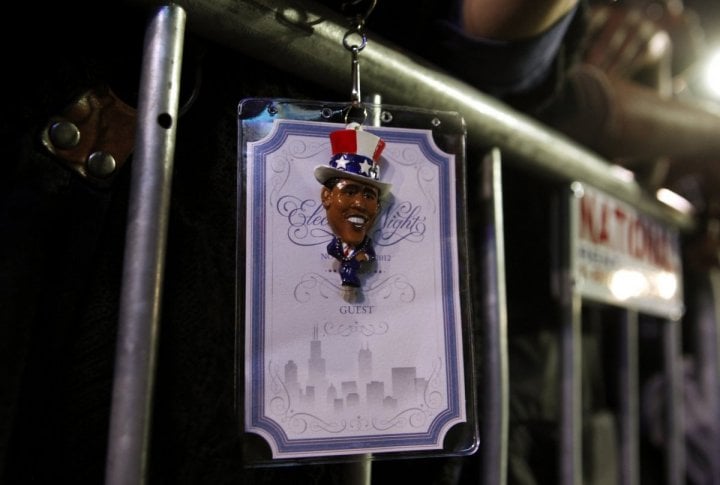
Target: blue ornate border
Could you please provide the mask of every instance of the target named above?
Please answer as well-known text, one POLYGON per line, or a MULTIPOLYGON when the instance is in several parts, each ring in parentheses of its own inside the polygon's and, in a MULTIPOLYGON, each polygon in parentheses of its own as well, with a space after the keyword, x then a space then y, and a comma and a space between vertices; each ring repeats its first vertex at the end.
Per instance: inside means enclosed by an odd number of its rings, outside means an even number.
MULTIPOLYGON (((248 427, 263 430, 273 437, 279 453, 293 454, 350 451, 357 449, 381 449, 416 446, 420 449, 435 448, 440 432, 447 423, 460 417, 464 404, 455 399, 462 384, 458 382, 457 356, 462 350, 456 347, 460 316, 455 314, 455 299, 460 297, 453 292, 452 252, 448 244, 441 244, 441 274, 446 351, 448 408, 436 416, 425 433, 404 433, 380 435, 352 436, 333 438, 289 439, 277 422, 266 417, 264 407, 265 359, 263 346, 265 326, 264 316, 265 298, 265 261, 264 246, 266 213, 266 157, 284 144, 289 136, 294 135, 323 138, 339 127, 335 124, 277 120, 278 125, 272 135, 254 146, 254 158, 246 163, 253 164, 255 194, 251 196, 247 222, 254 225, 255 237, 252 243, 253 260, 250 267, 253 288, 262 290, 253 292, 251 314, 251 328, 252 340, 251 355, 245 357, 251 360, 251 394, 254 401, 245 404, 251 406, 248 427)), ((451 178, 450 164, 454 162, 451 156, 438 151, 436 147, 429 142, 426 131, 399 131, 388 129, 367 127, 366 130, 383 138, 387 144, 402 143, 417 145, 427 160, 439 168, 439 205, 441 240, 457 240, 456 235, 451 233, 453 200, 451 188, 456 181, 451 178)))

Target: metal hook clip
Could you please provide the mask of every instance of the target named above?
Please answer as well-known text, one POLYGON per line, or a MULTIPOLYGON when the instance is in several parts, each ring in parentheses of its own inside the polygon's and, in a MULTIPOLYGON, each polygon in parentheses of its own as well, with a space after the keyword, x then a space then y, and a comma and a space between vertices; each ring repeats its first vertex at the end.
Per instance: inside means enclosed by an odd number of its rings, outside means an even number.
POLYGON ((359 49, 355 46, 352 51, 351 77, 352 75, 351 101, 354 106, 360 103, 361 96, 360 91, 360 68, 358 59, 358 55, 359 49))
POLYGON ((343 45, 347 50, 351 51, 355 48, 358 52, 363 50, 367 43, 367 37, 364 31, 364 27, 358 25, 353 29, 347 31, 343 38, 343 45), (350 44, 350 37, 356 34, 359 36, 361 41, 360 44, 350 44))
POLYGON ((364 124, 367 118, 367 109, 363 103, 352 103, 344 109, 344 121, 346 125, 353 122, 357 123, 361 125, 364 124))
MULTIPOLYGON (((366 20, 375 7, 377 0, 371 0, 370 4, 364 13, 355 13, 353 26, 343 37, 343 46, 351 52, 351 75, 352 79, 351 96, 351 104, 348 108, 345 114, 345 119, 346 123, 350 121, 358 122, 362 124, 365 120, 367 116, 367 112, 361 100, 360 83, 360 79, 359 52, 363 50, 367 44, 367 38, 364 27, 366 20), (355 35, 359 36, 359 43, 352 43, 350 39, 355 35)), ((366 0, 350 0, 342 4, 342 8, 345 12, 351 7, 356 7, 366 0)))

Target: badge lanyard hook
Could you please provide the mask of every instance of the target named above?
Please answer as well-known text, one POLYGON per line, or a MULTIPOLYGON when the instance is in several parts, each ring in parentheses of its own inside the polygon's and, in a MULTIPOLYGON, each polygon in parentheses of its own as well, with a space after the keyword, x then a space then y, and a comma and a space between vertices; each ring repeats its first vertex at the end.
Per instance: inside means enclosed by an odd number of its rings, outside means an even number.
MULTIPOLYGON (((345 48, 351 52, 351 104, 348 108, 345 117, 346 123, 353 122, 364 123, 367 116, 367 112, 361 98, 360 77, 359 53, 363 50, 367 44, 367 36, 365 30, 365 21, 375 7, 377 0, 372 0, 368 8, 364 13, 354 15, 353 20, 352 27, 348 30, 343 38, 343 44, 345 48), (352 41, 359 39, 359 43, 352 41)), ((343 9, 347 9, 351 6, 355 6, 362 2, 360 0, 343 3, 343 9)))

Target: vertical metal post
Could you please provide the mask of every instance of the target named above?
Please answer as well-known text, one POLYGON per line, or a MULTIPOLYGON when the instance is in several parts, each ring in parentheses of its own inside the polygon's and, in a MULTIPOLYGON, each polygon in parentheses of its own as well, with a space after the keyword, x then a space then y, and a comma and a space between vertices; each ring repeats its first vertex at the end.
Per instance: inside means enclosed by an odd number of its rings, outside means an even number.
POLYGON ((169 203, 177 121, 180 74, 186 15, 182 7, 172 5, 159 8, 150 21, 146 30, 138 106, 139 115, 128 214, 114 381, 106 472, 106 485, 138 485, 146 482, 150 421, 162 287, 169 203))
POLYGON ((620 479, 620 485, 639 485, 639 426, 638 339, 638 312, 631 310, 624 310, 622 321, 620 322, 618 383, 620 400, 619 406, 620 432, 620 467, 619 471, 620 479))
POLYGON ((582 483, 582 428, 581 415, 582 395, 581 382, 582 360, 581 337, 582 326, 581 317, 581 298, 575 288, 574 280, 575 268, 575 255, 571 242, 575 236, 578 218, 576 205, 572 199, 576 195, 563 192, 559 201, 557 228, 554 232, 558 237, 555 246, 558 251, 556 274, 557 290, 561 303, 560 351, 561 355, 561 391, 559 469, 561 485, 576 485, 582 483))
POLYGON ((501 166, 500 152, 496 147, 483 159, 482 196, 483 212, 485 216, 482 246, 484 256, 483 309, 483 319, 486 323, 483 347, 485 393, 483 393, 483 434, 485 439, 482 445, 482 474, 481 483, 485 485, 505 485, 507 478, 507 466, 509 395, 509 379, 507 341, 507 323, 504 258, 504 227, 503 220, 501 166))
MULTIPOLYGON (((342 483, 349 485, 370 485, 372 480, 372 454, 367 454, 357 455, 357 461, 342 465, 342 483)), ((369 110, 369 116, 366 122, 367 126, 374 126, 379 127, 381 124, 380 113, 381 111, 382 97, 380 93, 374 93, 364 101, 373 105, 369 110)), ((359 76, 356 83, 359 85, 359 76)), ((358 96, 359 94, 359 87, 358 88, 358 96)))
MULTIPOLYGON (((709 271, 707 289, 703 291, 697 301, 700 312, 697 324, 698 331, 697 356, 697 362, 701 391, 705 397, 707 408, 711 410, 708 424, 710 428, 710 448, 708 452, 708 456, 720 457, 720 271, 713 269, 709 271)), ((711 460, 711 483, 720 483, 720 460, 711 460)))
POLYGON ((668 382, 666 400, 666 436, 668 437, 665 451, 667 471, 667 485, 681 485, 685 483, 685 458, 683 390, 683 369, 681 355, 681 340, 680 323, 676 321, 665 320, 661 322, 663 326, 664 373, 667 384, 668 382))

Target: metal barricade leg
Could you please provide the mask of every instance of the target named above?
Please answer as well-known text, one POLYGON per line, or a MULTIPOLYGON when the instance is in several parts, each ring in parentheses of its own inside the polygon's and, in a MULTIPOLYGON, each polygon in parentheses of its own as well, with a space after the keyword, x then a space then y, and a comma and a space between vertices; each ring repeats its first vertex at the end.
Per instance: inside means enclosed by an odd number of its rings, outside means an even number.
MULTIPOLYGON (((701 390, 706 397, 708 409, 712 410, 710 418, 711 434, 709 456, 720 457, 720 271, 712 270, 709 275, 709 287, 707 293, 703 291, 698 304, 702 311, 697 323, 698 329, 698 362, 701 390)), ((720 483, 720 460, 712 460, 711 465, 711 483, 720 483)))
POLYGON ((573 213, 576 209, 570 202, 569 196, 558 203, 559 217, 556 230, 561 235, 557 243, 558 265, 556 278, 558 286, 557 291, 560 297, 562 320, 559 337, 561 353, 561 386, 560 393, 561 399, 560 422, 559 477, 561 485, 573 485, 581 483, 583 475, 582 464, 582 419, 581 415, 582 405, 581 375, 582 363, 581 337, 582 333, 582 301, 572 282, 575 257, 569 245, 570 235, 576 232, 577 215, 573 213))
POLYGON ((620 338, 618 343, 620 358, 618 372, 618 390, 621 397, 619 413, 620 429, 620 475, 619 479, 621 485, 632 485, 640 483, 639 471, 639 408, 638 355, 639 350, 638 339, 638 312, 633 310, 623 310, 621 324, 620 338))
POLYGON ((667 459, 667 483, 671 485, 680 485, 685 482, 685 452, 683 431, 684 427, 683 420, 683 373, 681 355, 681 335, 679 322, 664 319, 662 332, 664 361, 664 372, 667 385, 666 399, 668 411, 666 417, 667 442, 665 451, 667 459))
POLYGON ((486 323, 482 354, 485 361, 483 380, 486 386, 482 401, 483 422, 482 435, 484 439, 481 452, 482 468, 482 476, 479 483, 487 485, 503 485, 507 483, 509 409, 509 383, 506 300, 505 285, 504 225, 503 221, 501 168, 500 151, 494 148, 483 160, 483 188, 482 195, 485 217, 485 225, 482 252, 484 256, 483 319, 486 323))
POLYGON ((109 485, 138 485, 146 482, 150 421, 162 287, 169 203, 175 144, 182 55, 186 14, 181 7, 172 5, 159 8, 149 23, 146 32, 138 106, 139 115, 129 204, 114 381, 105 482, 109 485))

